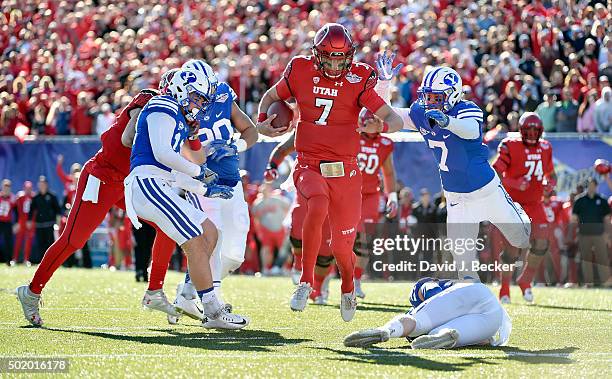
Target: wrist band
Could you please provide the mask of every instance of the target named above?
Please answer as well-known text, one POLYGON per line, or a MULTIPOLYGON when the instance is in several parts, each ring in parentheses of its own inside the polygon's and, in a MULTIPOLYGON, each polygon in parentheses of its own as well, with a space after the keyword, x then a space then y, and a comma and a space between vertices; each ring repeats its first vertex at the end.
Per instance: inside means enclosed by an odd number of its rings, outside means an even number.
POLYGON ((383 126, 382 133, 387 133, 389 130, 389 125, 385 122, 384 121, 383 126))
POLYGON ((196 151, 201 149, 203 147, 199 138, 195 138, 197 139, 189 140, 188 139, 189 146, 191 150, 196 151))
POLYGON ((262 113, 259 113, 257 121, 260 122, 261 122, 265 121, 268 117, 267 118, 267 113, 266 113, 260 112, 262 113))

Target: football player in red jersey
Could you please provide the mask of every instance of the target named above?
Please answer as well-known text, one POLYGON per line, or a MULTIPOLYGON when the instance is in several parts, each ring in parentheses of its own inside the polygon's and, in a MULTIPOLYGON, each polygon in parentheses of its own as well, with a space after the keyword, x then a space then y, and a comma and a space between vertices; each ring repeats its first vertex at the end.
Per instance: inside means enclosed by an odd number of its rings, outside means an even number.
MULTIPOLYGON (((361 277, 369 259, 366 234, 370 231, 365 224, 374 224, 379 221, 381 204, 380 172, 382 171, 385 194, 387 199, 385 215, 391 219, 397 216, 398 208, 398 202, 395 170, 393 162, 393 141, 379 133, 361 133, 360 148, 357 158, 362 176, 362 204, 361 217, 354 249, 357 259, 355 270, 355 292, 357 297, 364 298, 365 294, 361 287, 361 277)), ((362 110, 358 123, 363 124, 367 112, 362 110)))
MULTIPOLYGON (((532 112, 528 112, 523 114, 519 120, 520 137, 506 137, 500 144, 498 148, 498 155, 493 166, 502 179, 502 183, 513 200, 519 203, 530 218, 532 223, 531 236, 531 247, 526 256, 522 272, 517 281, 522 291, 524 299, 529 302, 533 302, 533 295, 531 289, 531 282, 538 268, 548 249, 548 223, 542 201, 544 190, 551 191, 555 187, 557 179, 554 170, 552 151, 552 147, 549 142, 541 138, 543 131, 543 124, 538 115, 532 112)), ((504 303, 510 303, 510 293, 509 288, 512 272, 502 272, 502 283, 500 291, 500 300, 504 303)), ((514 263, 520 255, 520 249, 508 246, 502 255, 502 260, 506 263, 514 263)))
MULTIPOLYGON (((29 286, 18 287, 18 295, 26 318, 33 326, 41 326, 43 322, 39 314, 38 307, 42 290, 60 265, 77 250, 82 248, 94 231, 103 220, 113 205, 125 210, 123 181, 129 173, 131 148, 135 132, 136 121, 141 110, 150 99, 158 94, 156 90, 146 89, 140 92, 121 112, 116 121, 101 137, 102 147, 83 167, 77 186, 76 194, 64 229, 59 237, 46 252, 29 286)), ((172 305, 165 296, 162 289, 163 282, 170 258, 175 248, 175 242, 157 228, 157 232, 152 251, 152 268, 149 287, 143 300, 147 307, 178 316, 172 305)), ((160 90, 165 89, 166 75, 160 83, 160 90)))
MULTIPOLYGON (((556 277, 554 278, 557 284, 561 283, 562 278, 561 257, 561 250, 565 250, 565 239, 567 227, 569 220, 566 213, 563 208, 564 202, 558 199, 555 195, 554 191, 549 191, 545 190, 543 196, 543 204, 546 216, 549 223, 549 232, 548 237, 550 245, 550 257, 554 272, 556 277)), ((542 263, 539 269, 539 274, 543 274, 543 269, 547 266, 542 263)))
POLYGON ((353 62, 355 47, 347 29, 339 24, 331 23, 323 26, 315 35, 312 56, 296 56, 289 63, 281 79, 264 94, 259 106, 259 120, 266 119, 269 106, 276 101, 295 98, 300 114, 296 135, 296 150, 298 154, 298 162, 294 175, 297 191, 305 198, 307 211, 302 228, 310 232, 303 236, 302 259, 302 276, 291 301, 291 310, 302 311, 307 304, 314 280, 314 268, 321 240, 321 227, 328 213, 332 237, 332 249, 342 277, 340 310, 343 319, 348 322, 353 318, 356 308, 353 278, 355 258, 353 248, 356 230, 360 218, 361 190, 361 178, 356 159, 359 148, 359 135, 356 131, 357 119, 361 108, 366 107, 385 122, 384 126, 370 124, 365 128, 357 128, 361 132, 397 131, 402 129, 403 123, 400 117, 374 90, 377 80, 377 72, 366 64, 353 62))
POLYGON ((17 263, 22 246, 23 246, 23 261, 26 265, 30 264, 29 260, 34 236, 34 228, 28 224, 28 216, 30 209, 33 196, 32 190, 33 186, 31 181, 25 181, 23 185, 23 190, 18 193, 15 205, 17 212, 17 219, 18 229, 15 238, 15 242, 13 254, 13 258, 11 264, 17 263))

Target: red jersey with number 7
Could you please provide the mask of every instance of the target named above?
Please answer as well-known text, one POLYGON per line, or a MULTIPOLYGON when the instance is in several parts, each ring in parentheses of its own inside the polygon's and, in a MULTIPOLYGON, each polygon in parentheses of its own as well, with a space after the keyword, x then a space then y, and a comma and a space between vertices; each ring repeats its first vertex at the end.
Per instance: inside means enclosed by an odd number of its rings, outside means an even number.
POLYGON ((380 192, 380 179, 379 174, 383 164, 393 151, 393 141, 386 137, 379 135, 374 138, 362 134, 360 141, 360 151, 357 156, 359 167, 362 174, 362 194, 370 194, 380 192))
POLYGON ((374 90, 377 80, 377 74, 371 66, 361 63, 353 63, 348 73, 344 76, 335 80, 326 78, 317 70, 312 56, 296 56, 291 60, 276 87, 277 93, 281 99, 295 98, 300 112, 300 119, 296 132, 296 151, 309 159, 336 161, 354 161, 359 151, 360 134, 356 131, 359 111, 364 107, 375 113, 386 103, 374 90))
POLYGON ((523 177, 530 183, 524 192, 506 185, 504 186, 512 199, 522 205, 527 204, 538 203, 542 201, 543 191, 543 182, 544 178, 552 173, 554 169, 552 151, 552 146, 547 140, 540 139, 537 145, 533 146, 528 146, 523 143, 520 137, 508 137, 500 142, 498 149, 499 155, 494 165, 504 167, 503 172, 502 184, 507 177, 514 179, 523 177))

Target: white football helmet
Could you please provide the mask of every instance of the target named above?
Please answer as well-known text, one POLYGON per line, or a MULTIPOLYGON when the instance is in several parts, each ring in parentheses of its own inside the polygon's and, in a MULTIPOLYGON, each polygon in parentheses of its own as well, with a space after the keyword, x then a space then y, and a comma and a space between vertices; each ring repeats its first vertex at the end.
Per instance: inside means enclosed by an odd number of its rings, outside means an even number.
POLYGON ((209 78, 204 71, 181 68, 172 77, 168 85, 167 92, 176 99, 185 112, 185 118, 189 121, 200 121, 204 120, 207 111, 214 102, 216 95, 217 83, 216 76, 209 78))
POLYGON ((449 67, 435 67, 426 73, 418 90, 418 102, 427 109, 431 109, 435 108, 447 112, 451 109, 463 98, 462 81, 458 73, 453 69, 449 67))
POLYGON ((175 68, 168 70, 162 74, 160 81, 158 85, 158 89, 161 94, 165 94, 168 92, 168 88, 171 80, 174 75, 179 69, 178 68, 175 68))

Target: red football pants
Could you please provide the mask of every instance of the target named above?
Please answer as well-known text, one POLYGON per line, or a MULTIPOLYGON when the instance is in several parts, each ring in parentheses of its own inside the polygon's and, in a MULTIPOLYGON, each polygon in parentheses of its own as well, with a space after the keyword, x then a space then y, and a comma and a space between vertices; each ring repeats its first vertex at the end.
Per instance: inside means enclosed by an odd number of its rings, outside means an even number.
POLYGON ((19 220, 19 229, 16 234, 13 255, 13 261, 17 262, 19 257, 19 253, 24 242, 25 241, 23 260, 24 262, 29 261, 33 240, 35 233, 35 228, 28 229, 26 225, 27 220, 19 220))
POLYGON ((361 208, 361 174, 356 163, 344 163, 344 177, 324 178, 321 174, 318 161, 299 158, 294 175, 294 181, 299 194, 305 200, 306 208, 306 214, 303 225, 302 242, 302 275, 300 281, 314 285, 314 269, 322 238, 322 227, 326 217, 329 217, 331 240, 331 249, 338 265, 342 281, 341 287, 342 293, 350 293, 354 290, 353 279, 354 267, 356 259, 353 250, 356 233, 356 228, 360 220, 361 208))
MULTIPOLYGON (((77 250, 82 248, 96 229, 102 222, 113 205, 125 209, 124 194, 124 187, 122 182, 116 182, 100 183, 97 203, 81 200, 90 174, 89 164, 85 164, 79 179, 76 192, 66 225, 60 236, 49 248, 45 253, 43 259, 38 267, 30 285, 31 291, 39 295, 56 270, 77 250)), ((157 232, 153 248, 153 264, 157 259, 157 277, 153 278, 154 269, 152 269, 150 283, 157 285, 163 282, 175 244, 169 237, 156 228, 157 232), (160 271, 164 271, 160 281, 160 271)))

